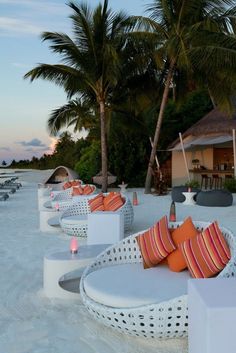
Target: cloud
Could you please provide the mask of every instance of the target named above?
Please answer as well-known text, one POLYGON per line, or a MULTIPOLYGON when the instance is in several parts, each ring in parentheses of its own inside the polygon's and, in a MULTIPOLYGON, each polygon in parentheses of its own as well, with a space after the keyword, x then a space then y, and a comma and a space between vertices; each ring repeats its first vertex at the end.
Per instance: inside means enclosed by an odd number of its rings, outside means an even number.
POLYGON ((0 147, 0 150, 6 151, 10 151, 10 148, 8 147, 0 147))
POLYGON ((27 7, 37 11, 42 11, 42 10, 46 13, 53 13, 51 14, 59 13, 64 14, 65 12, 66 5, 61 3, 61 4, 58 3, 54 1, 50 1, 46 0, 47 1, 42 1, 28 0, 0 0, 0 4, 4 4, 11 5, 15 8, 20 8, 27 7))
POLYGON ((15 34, 13 35, 25 34, 38 35, 43 31, 43 27, 39 26, 37 26, 26 21, 11 17, 0 17, 0 30, 2 30, 1 37, 5 34, 15 34))
POLYGON ((28 146, 31 147, 35 147, 46 148, 47 146, 38 139, 36 138, 32 139, 33 140, 26 142, 28 141, 23 141, 15 142, 23 146, 28 147, 28 146))

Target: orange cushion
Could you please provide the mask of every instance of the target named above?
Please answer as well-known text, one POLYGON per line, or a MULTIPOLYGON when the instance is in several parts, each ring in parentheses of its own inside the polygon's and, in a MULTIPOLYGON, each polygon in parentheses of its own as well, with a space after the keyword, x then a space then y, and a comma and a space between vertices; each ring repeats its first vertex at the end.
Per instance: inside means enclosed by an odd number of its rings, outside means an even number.
POLYGON ((69 182, 65 182, 63 186, 63 188, 64 190, 70 188, 71 187, 71 183, 68 181, 69 182))
POLYGON ((214 276, 218 273, 223 269, 230 259, 230 251, 225 239, 217 223, 218 222, 214 222, 200 234, 193 238, 187 240, 179 245, 182 252, 185 258, 187 265, 192 277, 197 278, 206 278, 214 276))
POLYGON ((160 220, 152 227, 142 234, 138 235, 136 239, 138 243, 143 260, 143 264, 144 268, 148 268, 156 266, 158 264, 172 252, 176 249, 170 233, 168 228, 168 224, 167 217, 165 216, 160 220))
POLYGON ((109 193, 108 195, 104 197, 104 207, 105 211, 115 211, 119 209, 119 208, 123 206, 124 202, 120 194, 121 193, 109 193))
POLYGON ((83 190, 80 186, 78 187, 73 187, 72 190, 72 196, 84 195, 83 194, 83 190))
POLYGON ((99 194, 95 197, 89 200, 88 199, 88 204, 89 202, 91 212, 100 211, 104 211, 104 207, 103 200, 104 197, 102 193, 99 194))
POLYGON ((71 182, 71 186, 80 186, 81 184, 82 183, 78 180, 74 180, 72 181, 71 182))
POLYGON ((85 185, 83 188, 83 194, 86 195, 87 195, 91 194, 94 190, 94 188, 93 187, 89 185, 85 185))
POLYGON ((107 210, 109 203, 112 198, 116 193, 117 192, 109 192, 108 194, 104 196, 104 202, 103 200, 104 204, 104 209, 107 210))
MULTIPOLYGON (((181 243, 188 239, 195 237, 198 233, 192 221, 191 217, 188 217, 178 228, 174 229, 172 233, 171 232, 172 238, 176 247, 181 243)), ((181 251, 178 248, 170 254, 167 258, 168 265, 171 271, 178 272, 179 272, 187 268, 187 265, 183 255, 181 251)))

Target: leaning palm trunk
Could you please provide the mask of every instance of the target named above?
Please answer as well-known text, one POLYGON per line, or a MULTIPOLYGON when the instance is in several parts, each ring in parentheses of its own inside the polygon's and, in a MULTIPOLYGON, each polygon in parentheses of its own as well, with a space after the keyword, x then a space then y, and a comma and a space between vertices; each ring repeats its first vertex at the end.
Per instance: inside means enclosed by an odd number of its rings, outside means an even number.
POLYGON ((167 77, 166 78, 165 86, 162 98, 159 114, 156 127, 153 143, 150 157, 148 167, 145 183, 145 192, 146 194, 151 193, 151 186, 152 176, 153 166, 155 159, 156 152, 157 146, 159 140, 160 132, 164 114, 165 109, 168 99, 169 90, 171 81, 173 76, 175 61, 173 60, 170 65, 167 77))
POLYGON ((99 105, 100 107, 100 111, 101 131, 101 153, 102 173, 102 192, 106 192, 107 190, 107 148, 106 137, 105 118, 105 105, 104 101, 100 101, 99 105))

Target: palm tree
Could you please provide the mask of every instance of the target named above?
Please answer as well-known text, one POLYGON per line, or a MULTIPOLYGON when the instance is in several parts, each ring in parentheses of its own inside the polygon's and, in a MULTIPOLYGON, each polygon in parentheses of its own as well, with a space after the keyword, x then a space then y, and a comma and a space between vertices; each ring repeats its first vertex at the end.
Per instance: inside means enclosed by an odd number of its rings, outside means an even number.
POLYGON ((162 84, 164 85, 151 153, 145 183, 145 193, 150 193, 151 189, 152 169, 154 164, 155 156, 165 109, 168 99, 171 85, 175 82, 176 76, 181 73, 186 76, 188 75, 195 80, 208 88, 210 95, 218 100, 221 105, 228 103, 229 93, 233 89, 231 80, 218 81, 219 73, 223 76, 230 72, 233 73, 236 67, 236 40, 232 33, 232 19, 235 18, 236 10, 234 6, 234 0, 156 0, 147 7, 147 12, 150 13, 150 17, 135 17, 133 19, 139 32, 142 28, 141 36, 146 35, 147 40, 156 39, 156 51, 153 53, 158 63, 162 62, 163 66, 163 80, 162 84))
MULTIPOLYGON (((42 36, 43 41, 51 41, 50 50, 61 55, 62 64, 48 65, 50 64, 41 64, 27 73, 24 77, 29 78, 33 81, 38 78, 42 78, 53 82, 58 85, 63 87, 69 99, 75 96, 80 97, 84 101, 89 101, 98 113, 100 119, 102 174, 103 178, 102 189, 104 193, 107 189, 107 147, 106 124, 107 113, 109 106, 109 98, 114 88, 121 73, 119 55, 125 43, 124 33, 126 26, 127 17, 123 12, 115 13, 108 8, 108 0, 104 0, 104 3, 99 5, 92 11, 87 4, 83 3, 77 5, 71 1, 68 5, 73 11, 71 17, 73 25, 74 40, 65 34, 58 33, 44 32, 42 36)), ((74 107, 72 107, 72 114, 65 108, 54 111, 49 120, 48 125, 52 133, 57 132, 62 126, 74 124, 79 128, 84 114, 79 116, 77 121, 74 107)))

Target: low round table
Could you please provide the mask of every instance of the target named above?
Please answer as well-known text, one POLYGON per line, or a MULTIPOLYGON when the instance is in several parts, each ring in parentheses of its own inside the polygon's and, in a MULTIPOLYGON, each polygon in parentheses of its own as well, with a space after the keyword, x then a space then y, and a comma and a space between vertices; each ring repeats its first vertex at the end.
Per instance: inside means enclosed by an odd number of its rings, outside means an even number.
POLYGON ((44 292, 47 297, 59 298, 66 299, 78 299, 79 289, 79 281, 83 271, 85 267, 89 265, 95 257, 109 246, 109 244, 100 244, 98 245, 88 245, 80 246, 77 254, 71 254, 69 250, 67 251, 58 252, 46 254, 44 258, 44 275, 43 280, 44 292), (75 270, 76 270, 76 279, 67 276, 68 273, 75 270), (73 291, 73 287, 71 283, 76 280, 76 290, 73 291))
POLYGON ((196 192, 182 192, 182 193, 185 197, 185 202, 184 200, 183 204, 188 205, 195 205, 196 203, 195 199, 194 201, 194 197, 196 194, 196 192))

